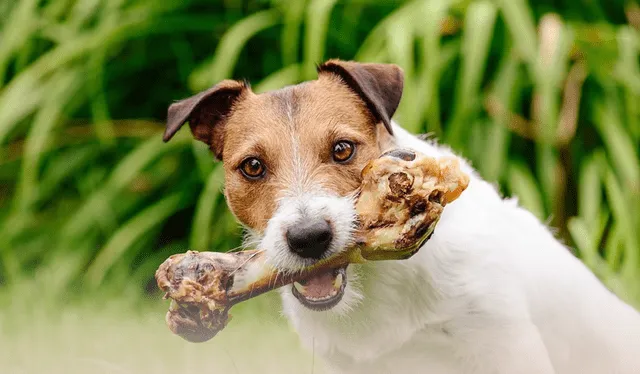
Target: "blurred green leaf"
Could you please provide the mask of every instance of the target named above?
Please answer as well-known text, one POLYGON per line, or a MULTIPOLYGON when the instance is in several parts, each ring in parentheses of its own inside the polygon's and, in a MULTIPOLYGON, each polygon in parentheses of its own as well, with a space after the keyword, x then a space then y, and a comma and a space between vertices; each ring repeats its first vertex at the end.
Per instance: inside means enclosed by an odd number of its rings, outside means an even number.
POLYGON ((588 227, 592 227, 598 220, 601 208, 603 191, 602 187, 600 167, 605 160, 602 152, 597 152, 590 156, 585 157, 579 177, 578 186, 578 213, 585 221, 588 227))
POLYGON ((174 213, 183 206, 185 199, 184 192, 180 191, 166 197, 150 206, 139 213, 135 217, 128 221, 118 229, 104 247, 100 249, 95 259, 86 272, 86 279, 92 287, 98 286, 102 281, 110 269, 123 253, 127 252, 134 243, 147 233, 147 231, 165 221, 170 215, 174 213))
POLYGON ((579 250, 579 254, 583 262, 589 267, 596 270, 599 260, 599 256, 597 250, 597 244, 592 239, 592 232, 582 218, 574 217, 568 221, 568 229, 571 235, 579 250))
MULTIPOLYGON (((607 193, 607 198, 611 206, 613 214, 616 218, 616 223, 625 242, 625 250, 624 252, 625 260, 622 266, 622 274, 630 279, 636 279, 639 274, 640 262, 640 248, 637 227, 633 227, 634 217, 630 209, 632 205, 625 201, 623 190, 612 171, 608 171, 605 180, 605 189, 607 193)), ((620 255, 613 255, 617 258, 620 255)))
POLYGON ((297 83, 299 81, 301 74, 301 69, 299 65, 291 65, 273 73, 264 79, 258 84, 253 88, 254 92, 261 93, 297 83))
POLYGON ((145 16, 156 9, 150 8, 148 12, 139 12, 133 11, 120 15, 119 22, 112 26, 107 26, 79 35, 56 46, 39 57, 6 85, 0 93, 0 145, 3 145, 7 137, 20 121, 24 119, 39 105, 44 96, 45 91, 42 86, 42 81, 46 81, 50 74, 60 68, 65 68, 66 64, 92 53, 97 49, 108 48, 119 43, 124 39, 143 30, 147 32, 154 32, 153 28, 150 28, 151 22, 145 16))
POLYGON ((275 2, 284 14, 284 22, 281 35, 281 51, 283 63, 284 66, 292 65, 298 62, 298 58, 300 39, 300 31, 304 18, 304 14, 307 4, 307 0, 292 1, 284 0, 279 0, 275 2))
POLYGON ((171 142, 164 145, 160 136, 148 140, 116 165, 109 178, 102 188, 93 193, 79 209, 71 215, 61 228, 61 239, 67 243, 67 248, 71 247, 73 243, 87 231, 94 227, 95 218, 98 213, 102 214, 114 203, 118 192, 129 185, 149 163, 167 153, 190 143, 191 139, 185 133, 176 135, 171 142))
POLYGON ((611 161, 623 178, 625 188, 635 191, 640 191, 640 161, 638 157, 639 148, 637 143, 634 148, 631 137, 625 132, 621 122, 617 104, 609 96, 602 101, 599 101, 594 104, 594 121, 597 129, 601 135, 610 157, 611 161))
POLYGON ((542 220, 546 219, 544 206, 541 194, 537 186, 535 179, 529 170, 521 164, 516 162, 510 162, 508 178, 509 187, 514 195, 517 196, 522 206, 531 211, 538 219, 542 220))
POLYGON ((498 0, 503 18, 512 36, 516 50, 519 52, 519 57, 523 59, 532 69, 531 73, 534 73, 533 66, 535 66, 538 54, 538 40, 533 18, 525 0, 498 0))
POLYGON ((192 140, 192 152, 202 181, 206 181, 208 177, 214 168, 214 156, 211 151, 207 144, 198 140, 192 140))
POLYGON ((414 0, 401 5, 400 7, 389 14, 371 29, 364 41, 361 44, 354 59, 357 61, 384 62, 387 57, 385 38, 386 30, 395 22, 400 19, 407 18, 412 19, 411 14, 416 8, 422 4, 426 4, 426 2, 419 0, 414 0))
POLYGON ((618 49, 620 52, 620 57, 617 62, 615 69, 615 75, 621 84, 636 96, 640 95, 640 65, 639 61, 640 47, 640 36, 638 31, 628 26, 623 26, 618 30, 617 35, 618 49))
POLYGON ((201 91, 212 86, 221 80, 233 78, 233 70, 241 51, 251 37, 264 30, 275 25, 279 22, 278 12, 274 10, 268 10, 256 13, 242 20, 229 29, 221 40, 212 59, 208 62, 204 63, 193 72, 189 80, 189 86, 194 91, 201 91))
POLYGON ((547 212, 554 212, 555 204, 558 198, 558 189, 563 181, 558 181, 558 174, 559 162, 557 152, 554 148, 547 143, 542 142, 536 144, 537 162, 537 173, 540 183, 540 187, 542 191, 542 201, 547 212))
MULTIPOLYGON (((478 157, 481 161, 477 166, 484 177, 491 181, 496 181, 502 176, 504 167, 509 155, 509 144, 510 136, 507 123, 508 119, 503 116, 499 116, 490 123, 486 137, 485 146, 482 154, 478 157)), ((512 110, 514 100, 516 87, 516 81, 518 77, 518 62, 513 53, 508 53, 499 67, 490 96, 484 100, 495 100, 505 106, 505 110, 512 110)))
POLYGON ((54 127, 58 122, 66 105, 58 98, 71 98, 76 91, 83 73, 80 69, 59 72, 53 79, 51 83, 54 87, 51 91, 51 95, 46 97, 45 101, 35 117, 26 141, 22 166, 22 172, 18 185, 18 193, 15 197, 15 208, 22 210, 28 210, 37 199, 38 185, 38 176, 42 161, 41 157, 54 127))
POLYGON ((35 0, 22 0, 15 6, 6 18, 6 21, 2 23, 2 43, 0 43, 0 89, 4 85, 6 73, 12 57, 20 47, 25 45, 33 35, 37 24, 35 13, 38 2, 35 0), (6 35, 12 35, 8 38, 6 35))
POLYGON ((37 202, 41 203, 55 199, 54 195, 58 189, 64 189, 63 183, 68 180, 76 173, 80 173, 82 168, 86 168, 91 162, 95 162, 100 150, 97 146, 88 146, 82 147, 74 147, 62 153, 55 158, 51 159, 38 183, 37 202))
POLYGON ((493 33, 497 10, 491 1, 479 1, 471 4, 467 9, 461 49, 463 62, 461 68, 460 78, 456 87, 456 103, 446 138, 448 144, 458 149, 462 149, 461 144, 463 134, 467 120, 478 107, 480 95, 480 85, 485 72, 486 62, 493 33))
POLYGON ((107 60, 106 51, 98 51, 93 53, 89 59, 89 70, 93 73, 88 75, 89 88, 92 93, 91 107, 94 129, 96 136, 103 144, 114 145, 114 129, 111 121, 104 84, 105 65, 107 60))
POLYGON ((303 77, 306 79, 313 79, 315 74, 315 66, 323 62, 325 53, 326 36, 329 25, 331 13, 338 0, 310 0, 309 6, 306 12, 306 16, 304 40, 304 54, 303 77))
MULTIPOLYGON (((440 118, 440 111, 439 84, 442 70, 451 63, 450 54, 442 53, 441 38, 441 26, 445 19, 448 10, 452 1, 443 0, 439 1, 426 1, 421 4, 415 2, 415 11, 408 13, 404 19, 398 18, 396 28, 402 28, 401 23, 424 26, 411 29, 412 39, 415 32, 418 44, 422 46, 421 50, 412 51, 415 41, 411 40, 410 48, 406 48, 408 52, 405 58, 409 61, 413 60, 413 55, 418 55, 422 66, 414 66, 409 62, 404 62, 405 70, 409 71, 406 80, 415 84, 408 85, 409 91, 403 96, 410 99, 401 101, 399 109, 403 126, 413 133, 419 132, 424 129, 438 136, 442 136, 442 126, 440 118), (421 125, 427 117, 427 126, 421 125), (406 17, 413 17, 407 22, 406 17)), ((388 44, 395 43, 393 39, 389 38, 388 44)))
POLYGON ((606 261, 609 268, 613 271, 617 271, 620 267, 621 258, 624 250, 624 239, 617 225, 613 225, 610 229, 607 237, 607 241, 605 245, 605 251, 606 261))
POLYGON ((224 181, 224 168, 219 163, 210 174, 204 189, 197 204, 191 231, 190 245, 190 249, 200 251, 206 251, 211 250, 211 229, 214 218, 213 214, 215 210, 217 202, 222 198, 222 189, 224 181))

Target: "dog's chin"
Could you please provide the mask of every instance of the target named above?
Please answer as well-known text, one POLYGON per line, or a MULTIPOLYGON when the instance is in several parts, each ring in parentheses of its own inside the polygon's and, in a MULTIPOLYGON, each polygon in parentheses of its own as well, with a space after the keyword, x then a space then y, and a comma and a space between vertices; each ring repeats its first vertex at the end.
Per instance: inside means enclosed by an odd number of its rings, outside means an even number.
POLYGON ((347 266, 331 269, 299 282, 294 282, 291 286, 291 291, 294 297, 305 307, 313 311, 326 311, 332 309, 338 305, 344 296, 347 282, 347 266))

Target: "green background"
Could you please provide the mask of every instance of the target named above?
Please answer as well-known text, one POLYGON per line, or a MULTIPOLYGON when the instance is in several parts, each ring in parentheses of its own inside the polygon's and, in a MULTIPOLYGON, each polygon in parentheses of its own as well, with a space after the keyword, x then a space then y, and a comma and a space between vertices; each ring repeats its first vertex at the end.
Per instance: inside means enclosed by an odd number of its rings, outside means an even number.
POLYGON ((155 287, 153 272, 168 255, 189 249, 226 251, 240 246, 242 231, 223 202, 221 172, 204 145, 193 141, 187 128, 166 145, 160 140, 168 105, 227 78, 249 79, 257 93, 315 78, 315 65, 328 58, 398 63, 406 72, 405 92, 395 119, 413 133, 431 133, 471 161, 481 174, 556 230, 558 236, 620 297, 640 307, 640 8, 637 1, 583 0, 378 1, 370 0, 188 1, 166 0, 0 0, 0 373, 115 373, 216 372, 321 372, 321 363, 298 349, 296 338, 278 313, 278 299, 271 293, 239 307, 232 325, 214 340, 204 344, 189 344, 170 334, 162 321, 167 305, 155 287))

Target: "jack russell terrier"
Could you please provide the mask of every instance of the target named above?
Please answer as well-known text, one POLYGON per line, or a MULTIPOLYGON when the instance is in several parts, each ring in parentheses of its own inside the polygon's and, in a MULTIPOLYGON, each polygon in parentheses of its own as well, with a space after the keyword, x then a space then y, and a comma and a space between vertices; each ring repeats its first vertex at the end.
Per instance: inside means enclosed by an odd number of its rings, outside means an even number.
MULTIPOLYGON (((333 373, 625 374, 640 374, 640 314, 609 291, 538 219, 511 199, 503 199, 493 185, 483 180, 462 158, 463 169, 471 176, 470 185, 458 200, 447 206, 433 235, 415 255, 408 260, 375 262, 341 268, 280 289, 284 311, 306 347, 320 357, 333 373)), ((246 82, 224 80, 206 91, 170 105, 164 140, 168 141, 187 121, 195 138, 207 144, 225 169, 225 196, 231 211, 266 252, 269 260, 280 270, 297 270, 347 248, 355 225, 354 192, 360 184, 360 172, 366 163, 392 148, 410 149, 434 157, 454 155, 450 149, 415 137, 391 120, 403 93, 403 72, 397 65, 330 60, 318 67, 318 79, 263 94, 254 94, 246 82)))

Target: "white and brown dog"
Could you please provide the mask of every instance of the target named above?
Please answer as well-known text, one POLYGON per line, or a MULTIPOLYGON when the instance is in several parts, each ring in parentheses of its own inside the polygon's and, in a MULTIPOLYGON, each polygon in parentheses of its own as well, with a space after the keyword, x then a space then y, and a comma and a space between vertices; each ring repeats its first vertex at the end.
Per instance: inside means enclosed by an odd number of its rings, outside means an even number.
MULTIPOLYGON (((304 344, 323 358, 327 366, 340 373, 529 374, 640 374, 640 314, 611 293, 597 278, 554 237, 547 227, 513 200, 506 200, 461 159, 471 178, 470 186, 460 198, 446 208, 432 238, 410 260, 386 261, 339 269, 281 289, 285 312, 304 344)), ((403 72, 395 65, 331 60, 318 67, 319 79, 257 95, 243 82, 225 80, 204 92, 170 105, 165 138, 166 142, 188 121, 194 137, 206 143, 225 167, 225 195, 232 213, 250 230, 275 266, 282 270, 296 270, 348 247, 356 221, 352 193, 359 185, 362 166, 389 149, 401 147, 436 157, 453 154, 449 149, 414 137, 391 120, 403 93, 403 72)))

